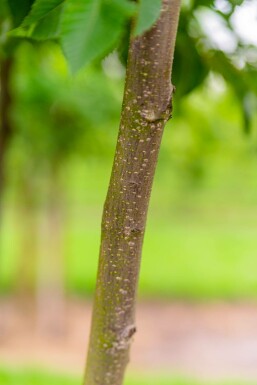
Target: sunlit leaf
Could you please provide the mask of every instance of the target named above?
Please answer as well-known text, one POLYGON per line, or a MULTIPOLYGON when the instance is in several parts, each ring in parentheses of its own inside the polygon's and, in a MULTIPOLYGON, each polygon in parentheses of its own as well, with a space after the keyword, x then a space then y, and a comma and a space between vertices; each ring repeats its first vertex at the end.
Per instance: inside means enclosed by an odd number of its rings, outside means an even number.
POLYGON ((133 12, 134 6, 126 0, 113 1, 109 0, 73 0, 66 3, 63 15, 61 29, 61 42, 63 49, 71 68, 74 72, 96 58, 106 53, 113 48, 121 35, 125 21, 133 12))
POLYGON ((140 35, 149 29, 155 23, 158 18, 160 14, 162 5, 162 1, 160 0, 140 0, 139 3, 138 15, 137 18, 135 30, 135 35, 140 35))

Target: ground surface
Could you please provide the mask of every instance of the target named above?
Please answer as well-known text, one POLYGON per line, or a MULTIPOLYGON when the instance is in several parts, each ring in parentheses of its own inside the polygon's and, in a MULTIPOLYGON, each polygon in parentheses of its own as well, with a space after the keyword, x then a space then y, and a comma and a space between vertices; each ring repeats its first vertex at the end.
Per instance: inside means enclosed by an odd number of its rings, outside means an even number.
MULTIPOLYGON (((211 304, 204 304, 144 302, 139 304, 137 322, 138 329, 133 346, 130 366, 131 370, 152 371, 170 374, 181 374, 192 378, 221 380, 226 379, 257 380, 257 305, 253 303, 226 303, 218 302, 211 304)), ((1 322, 0 358, 2 365, 22 367, 35 367, 74 373, 80 375, 83 371, 89 329, 91 306, 89 302, 73 300, 67 303, 65 311, 65 323, 61 323, 61 317, 54 319, 50 306, 46 306, 47 312, 47 317, 43 318, 42 313, 40 323, 33 314, 31 306, 19 306, 13 301, 2 301, 0 306, 1 322), (52 323, 52 327, 46 327, 47 323, 52 323)))

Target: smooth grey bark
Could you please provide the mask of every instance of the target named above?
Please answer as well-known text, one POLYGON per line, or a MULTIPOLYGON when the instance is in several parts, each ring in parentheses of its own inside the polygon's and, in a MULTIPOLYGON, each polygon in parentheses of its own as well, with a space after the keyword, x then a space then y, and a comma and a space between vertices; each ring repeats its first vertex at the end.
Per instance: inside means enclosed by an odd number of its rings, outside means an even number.
POLYGON ((102 231, 98 273, 86 370, 84 381, 84 385, 121 385, 129 358, 130 343, 136 330, 135 321, 135 301, 146 218, 149 201, 163 130, 166 123, 171 116, 172 106, 172 97, 171 72, 177 28, 179 16, 180 0, 163 0, 162 12, 159 20, 150 30, 140 37, 131 37, 121 120, 115 156, 109 188, 104 207, 102 222, 102 231))

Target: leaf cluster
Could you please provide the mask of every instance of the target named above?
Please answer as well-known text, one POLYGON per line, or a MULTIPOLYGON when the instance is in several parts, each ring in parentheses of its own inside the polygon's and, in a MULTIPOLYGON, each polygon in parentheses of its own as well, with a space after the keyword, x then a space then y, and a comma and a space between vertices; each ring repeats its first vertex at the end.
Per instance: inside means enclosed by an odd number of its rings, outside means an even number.
MULTIPOLYGON (((143 33, 151 27, 160 14, 162 0, 141 0, 137 1, 127 0, 3 0, 0 7, 0 14, 3 15, 2 20, 8 20, 11 27, 6 27, 6 23, 0 22, 1 30, 0 39, 8 41, 4 48, 7 52, 12 50, 22 38, 38 41, 55 40, 60 44, 72 71, 75 72, 87 64, 103 57, 114 49, 118 50, 121 61, 126 64, 131 25, 133 25, 134 34, 138 35, 143 33)), ((227 0, 225 8, 220 7, 218 0, 188 0, 183 2, 180 18, 173 70, 173 81, 176 86, 176 100, 184 97, 204 83, 211 73, 221 76, 233 89, 242 107, 244 127, 246 132, 250 131, 251 115, 256 102, 257 90, 257 74, 256 57, 256 48, 242 41, 233 27, 232 19, 234 14, 242 4, 244 0, 227 0), (236 43, 233 51, 226 52, 212 42, 212 38, 206 34, 200 19, 201 15, 207 11, 219 18, 224 26, 232 35, 236 43)), ((214 28, 213 33, 214 38, 217 32, 214 28)))
POLYGON ((256 47, 241 40, 232 22, 233 16, 243 2, 242 0, 230 0, 226 2, 226 7, 222 11, 218 6, 218 2, 214 0, 192 0, 183 7, 181 12, 173 69, 173 80, 176 86, 176 98, 179 99, 188 94, 202 84, 213 73, 223 78, 228 85, 232 88, 242 107, 244 128, 247 133, 250 129, 252 114, 254 110, 253 105, 256 101, 257 95, 257 66, 252 57, 257 55, 256 47), (225 50, 215 44, 214 38, 218 31, 214 29, 212 32, 213 36, 208 36, 205 31, 201 22, 200 16, 205 14, 205 18, 212 16, 219 20, 220 24, 233 38, 235 45, 234 49, 225 50))
POLYGON ((160 14, 162 2, 161 0, 141 0, 137 2, 126 0, 18 0, 7 0, 14 28, 8 35, 15 37, 31 39, 39 41, 50 40, 55 40, 60 43, 71 68, 74 73, 82 67, 95 59, 103 56, 112 50, 117 46, 129 20, 133 17, 135 21, 134 31, 136 35, 141 34, 151 27, 160 14))

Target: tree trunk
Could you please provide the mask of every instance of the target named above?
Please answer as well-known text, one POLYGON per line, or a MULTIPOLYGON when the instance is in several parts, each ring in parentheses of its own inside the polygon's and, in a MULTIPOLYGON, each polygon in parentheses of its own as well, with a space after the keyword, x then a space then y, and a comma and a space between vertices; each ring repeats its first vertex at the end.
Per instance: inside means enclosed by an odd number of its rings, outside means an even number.
POLYGON ((35 197, 37 196, 37 191, 34 184, 34 181, 27 169, 24 169, 19 184, 19 199, 17 207, 15 211, 17 218, 16 222, 18 226, 17 232, 19 233, 18 261, 16 267, 16 278, 15 283, 16 295, 19 309, 21 313, 34 311, 36 289, 36 266, 38 246, 38 215, 35 197))
POLYGON ((59 169, 58 165, 52 164, 50 172, 48 196, 45 209, 43 215, 40 231, 41 244, 38 268, 37 295, 37 319, 39 331, 44 334, 59 337, 65 333, 65 309, 66 305, 65 298, 65 283, 64 266, 63 243, 63 225, 64 221, 63 202, 63 198, 62 189, 60 184, 59 169))
POLYGON ((122 385, 125 369, 129 359, 129 353, 132 337, 136 330, 135 323, 135 299, 139 272, 141 253, 150 194, 164 127, 171 115, 172 105, 172 97, 171 72, 180 5, 180 0, 163 0, 163 4, 161 16, 156 25, 142 36, 131 39, 130 45, 125 88, 120 128, 110 183, 103 214, 101 243, 98 272, 86 372, 84 381, 84 385, 122 385))
POLYGON ((12 103, 12 99, 10 89, 10 80, 13 63, 13 58, 8 58, 3 60, 0 64, 0 206, 3 192, 5 175, 4 174, 4 159, 12 131, 10 119, 10 110, 12 103))

